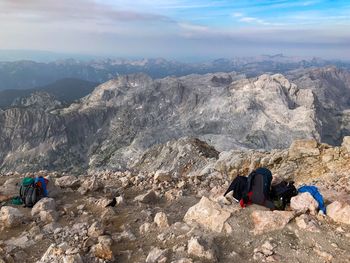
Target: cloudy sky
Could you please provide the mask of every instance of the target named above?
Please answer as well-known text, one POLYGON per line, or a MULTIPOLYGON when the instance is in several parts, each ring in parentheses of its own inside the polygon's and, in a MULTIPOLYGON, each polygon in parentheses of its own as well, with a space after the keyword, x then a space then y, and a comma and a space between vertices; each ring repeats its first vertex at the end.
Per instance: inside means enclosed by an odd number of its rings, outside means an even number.
POLYGON ((175 59, 208 58, 244 56, 282 53, 286 55, 311 56, 350 59, 350 0, 309 0, 305 1, 295 0, 143 0, 0 0, 0 49, 17 49, 44 50, 63 53, 74 53, 106 56, 135 57, 163 57, 175 59))

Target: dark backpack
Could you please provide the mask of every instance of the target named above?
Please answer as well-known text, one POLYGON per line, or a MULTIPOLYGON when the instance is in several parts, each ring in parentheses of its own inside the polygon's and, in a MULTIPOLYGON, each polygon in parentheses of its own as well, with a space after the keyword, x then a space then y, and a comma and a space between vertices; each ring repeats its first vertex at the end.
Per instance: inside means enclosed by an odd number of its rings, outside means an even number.
POLYGON ((272 186, 271 189, 271 198, 274 202, 276 208, 282 210, 284 210, 287 204, 289 204, 292 197, 297 195, 298 193, 297 189, 295 188, 293 180, 292 182, 283 181, 278 184, 272 186))
POLYGON ((241 176, 237 176, 231 183, 224 195, 225 196, 232 191, 233 191, 233 196, 236 201, 239 202, 242 198, 246 190, 247 186, 247 177, 241 176))
POLYGON ((20 197, 25 207, 32 207, 41 199, 42 195, 42 191, 40 187, 35 182, 33 178, 24 178, 22 181, 20 188, 20 197))
POLYGON ((252 188, 256 187, 254 184, 256 177, 262 177, 262 185, 256 186, 258 187, 262 187, 262 191, 265 197, 268 198, 270 195, 270 190, 272 179, 272 175, 271 171, 266 168, 259 168, 249 174, 247 182, 247 193, 255 189, 252 188))
POLYGON ((246 204, 252 203, 260 205, 273 209, 275 208, 274 205, 270 199, 270 190, 272 179, 272 175, 271 171, 266 168, 259 168, 249 174, 247 181, 247 186, 246 191, 243 197, 243 203, 246 204))

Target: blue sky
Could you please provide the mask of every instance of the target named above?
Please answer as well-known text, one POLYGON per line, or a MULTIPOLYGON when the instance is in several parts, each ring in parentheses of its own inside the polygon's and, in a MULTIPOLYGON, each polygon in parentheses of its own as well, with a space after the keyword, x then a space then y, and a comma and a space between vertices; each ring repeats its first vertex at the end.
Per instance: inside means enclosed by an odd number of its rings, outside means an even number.
POLYGON ((315 56, 327 58, 341 58, 350 59, 350 1, 300 0, 213 0, 191 0, 132 0, 62 0, 58 1, 48 0, 0 0, 0 49, 28 49, 90 54, 106 56, 110 55, 125 57, 163 57, 177 59, 229 57, 282 53, 293 56, 315 56))

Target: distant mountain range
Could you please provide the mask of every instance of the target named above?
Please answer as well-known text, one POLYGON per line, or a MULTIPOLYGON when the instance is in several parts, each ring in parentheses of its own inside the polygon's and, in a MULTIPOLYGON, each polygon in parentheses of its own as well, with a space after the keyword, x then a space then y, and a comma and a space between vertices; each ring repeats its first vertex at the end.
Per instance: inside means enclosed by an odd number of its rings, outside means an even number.
MULTIPOLYGON (((314 68, 316 69, 299 69, 280 74, 264 74, 257 77, 248 78, 243 74, 233 73, 215 73, 153 79, 144 74, 137 74, 120 76, 98 86, 87 96, 69 105, 64 105, 53 96, 45 92, 36 92, 27 97, 15 101, 12 107, 0 111, 0 172, 12 171, 25 171, 42 169, 55 170, 80 170, 100 168, 123 169, 130 166, 148 149, 154 145, 185 137, 196 137, 212 145, 219 151, 244 148, 261 149, 286 148, 296 138, 314 138, 330 144, 339 144, 344 136, 350 134, 350 71, 334 67, 314 68)), ((183 154, 187 151, 179 149, 183 154)))
POLYGON ((73 59, 59 60, 47 63, 42 63, 30 61, 0 62, 0 90, 15 89, 29 89, 47 85, 61 79, 70 78, 79 79, 91 82, 102 83, 120 75, 139 73, 144 73, 154 78, 162 78, 168 76, 183 76, 191 74, 203 74, 215 72, 233 72, 242 73, 249 77, 256 76, 265 73, 284 73, 291 70, 298 69, 303 69, 313 67, 322 67, 330 65, 334 65, 340 68, 350 68, 350 63, 339 61, 331 61, 315 58, 311 59, 307 59, 296 57, 288 57, 281 54, 271 56, 267 55, 252 57, 246 57, 230 59, 219 59, 208 62, 198 63, 185 63, 160 59, 147 59, 137 60, 115 59, 106 59, 86 61, 82 61, 73 59))
POLYGON ((26 89, 13 89, 0 91, 0 108, 5 108, 9 107, 15 103, 21 98, 26 97, 33 93, 38 92, 45 92, 52 96, 56 99, 63 103, 68 104, 85 96, 92 92, 93 90, 100 83, 93 82, 77 79, 68 78, 66 79, 62 79, 41 87, 26 89))

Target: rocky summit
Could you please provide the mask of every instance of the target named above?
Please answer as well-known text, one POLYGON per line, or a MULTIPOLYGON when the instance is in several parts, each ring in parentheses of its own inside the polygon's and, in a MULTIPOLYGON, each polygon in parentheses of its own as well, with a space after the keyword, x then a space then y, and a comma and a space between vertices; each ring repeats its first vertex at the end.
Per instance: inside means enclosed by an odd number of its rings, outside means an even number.
POLYGON ((0 262, 76 262, 168 262, 172 263, 201 262, 350 262, 350 237, 349 206, 350 178, 350 137, 345 137, 341 145, 336 147, 311 139, 295 140, 288 149, 264 151, 242 149, 220 152, 199 139, 184 138, 153 147, 147 151, 127 171, 91 170, 78 176, 62 172, 39 171, 34 174, 49 178, 49 197, 41 199, 32 209, 12 204, 7 199, 18 194, 19 183, 23 177, 35 175, 30 173, 7 173, 0 177, 0 262), (239 175, 247 175, 252 169, 263 166, 269 168, 273 174, 273 184, 282 180, 294 180, 297 187, 307 184, 317 185, 325 200, 327 214, 319 213, 316 202, 308 192, 294 197, 285 211, 271 211, 255 204, 243 209, 230 196, 222 197, 232 179, 239 175))
POLYGON ((28 96, 14 100, 11 106, 0 111, 0 262, 77 263, 123 262, 170 263, 231 262, 350 262, 350 176, 350 114, 350 75, 348 71, 330 67, 290 71, 285 74, 265 74, 251 78, 234 72, 153 79, 143 74, 120 76, 96 87, 93 92, 78 101, 68 104, 43 91, 37 91, 28 96), (258 167, 267 167, 273 175, 272 185, 284 180, 294 181, 297 188, 307 185, 316 186, 325 200, 325 209, 321 208, 315 197, 307 191, 292 198, 285 210, 271 210, 254 204, 242 208, 231 195, 223 196, 231 181, 240 175, 246 176, 258 167), (23 177, 44 176, 48 181, 48 197, 41 198, 32 208, 23 207, 17 198, 23 177))
MULTIPOLYGON (((121 76, 100 85, 89 95, 67 106, 45 92, 37 92, 28 97, 16 100, 11 107, 0 110, 0 172, 4 173, 13 171, 24 172, 43 170, 72 172, 79 174, 91 169, 127 170, 136 164, 146 151, 153 151, 151 147, 183 138, 198 138, 221 152, 233 149, 261 149, 266 150, 287 148, 295 139, 310 138, 333 145, 339 145, 343 137, 350 134, 349 119, 350 75, 348 71, 330 67, 313 70, 294 71, 284 74, 265 74, 251 79, 234 72, 153 79, 143 74, 121 76)), ((187 148, 186 144, 176 150, 177 154, 186 153, 187 148)), ((165 145, 162 152, 171 151, 171 147, 165 145)))

